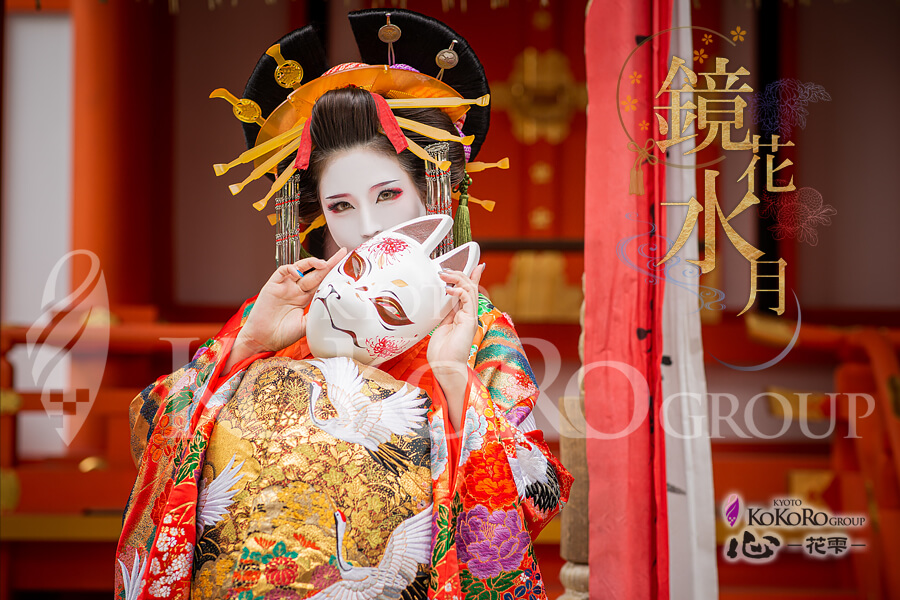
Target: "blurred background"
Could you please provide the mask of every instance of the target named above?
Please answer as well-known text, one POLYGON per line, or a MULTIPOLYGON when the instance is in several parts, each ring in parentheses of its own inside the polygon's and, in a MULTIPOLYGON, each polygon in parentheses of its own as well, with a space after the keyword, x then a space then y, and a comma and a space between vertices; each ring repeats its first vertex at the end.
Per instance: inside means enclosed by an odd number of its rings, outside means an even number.
MULTIPOLYGON (((345 13, 373 4, 359 0, 6 0, 2 14, 2 337, 0 595, 4 598, 108 598, 121 517, 136 473, 129 451, 128 403, 143 386, 184 363, 274 271, 274 228, 251 205, 269 186, 258 181, 234 197, 211 165, 230 161, 245 149, 242 132, 227 103, 208 98, 220 86, 238 96, 264 49, 291 29, 318 22, 332 65, 359 59, 345 13), (78 348, 64 326, 53 329, 51 298, 61 298, 90 280, 109 310, 93 310, 78 348), (68 416, 48 417, 39 389, 60 389, 60 399, 99 372, 98 394, 87 412, 76 394, 56 408, 68 416), (26 347, 46 330, 44 365, 62 361, 40 374, 26 347), (82 255, 58 262, 78 248, 93 252, 99 264, 82 255)), ((707 390, 736 396, 735 425, 711 440, 716 507, 736 489, 751 503, 788 495, 861 508, 898 534, 898 430, 881 404, 876 415, 888 415, 863 446, 832 436, 810 440, 793 421, 779 438, 741 437, 747 414, 766 435, 779 431, 783 421, 777 405, 750 399, 770 389, 814 394, 814 418, 828 425, 819 394, 850 390, 872 393, 883 404, 889 401, 859 368, 877 361, 856 337, 859 326, 888 333, 888 353, 896 355, 900 314, 900 255, 895 248, 900 208, 892 174, 900 128, 893 106, 900 94, 898 2, 890 0, 692 0, 692 24, 727 35, 736 28, 746 34, 736 47, 717 47, 695 29, 693 47, 747 69, 753 90, 785 77, 820 85, 831 98, 806 105, 806 123, 792 130, 794 182, 817 193, 836 211, 815 239, 775 238, 766 219, 740 229, 747 240, 788 260, 788 283, 802 306, 803 333, 796 348, 776 366, 756 372, 735 371, 710 357, 737 365, 763 364, 788 343, 798 315, 792 304, 781 319, 737 317, 750 291, 745 260, 723 242, 717 268, 700 282, 725 292, 724 309, 702 313, 707 390)), ((586 115, 585 0, 387 0, 373 5, 407 7, 439 18, 466 37, 484 64, 492 91, 492 128, 478 160, 510 159, 510 168, 475 175, 471 195, 497 203, 492 213, 473 205, 471 227, 489 265, 481 281, 495 304, 512 315, 543 389, 537 420, 579 482, 571 510, 585 511, 588 475, 581 443, 561 441, 557 405, 563 397, 577 395, 584 239, 586 115)), ((889 597, 888 572, 900 565, 877 531, 868 531, 870 550, 837 560, 818 561, 794 554, 764 566, 718 561, 720 598, 822 598, 889 597)), ((564 593, 558 573, 565 562, 587 564, 587 532, 557 521, 542 533, 537 546, 551 599, 564 593)), ((746 191, 737 182, 746 163, 724 162, 718 193, 727 214, 746 191)), ((717 543, 724 544, 728 532, 719 516, 717 543)), ((710 148, 697 162, 709 161, 722 151, 710 148)), ((894 419, 900 419, 900 406, 894 386, 894 419)))

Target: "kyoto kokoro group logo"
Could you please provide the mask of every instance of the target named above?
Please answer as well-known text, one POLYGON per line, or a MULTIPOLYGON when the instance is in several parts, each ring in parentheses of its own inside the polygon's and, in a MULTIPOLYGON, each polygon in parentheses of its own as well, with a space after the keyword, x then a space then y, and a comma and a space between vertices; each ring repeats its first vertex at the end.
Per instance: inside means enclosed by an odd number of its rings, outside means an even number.
POLYGON ((865 550, 866 517, 859 515, 835 515, 819 504, 814 505, 800 498, 773 498, 767 506, 750 505, 734 492, 721 504, 721 517, 726 533, 723 548, 724 560, 731 562, 740 561, 761 564, 774 560, 781 551, 802 552, 812 558, 827 559, 842 559, 852 551, 861 551, 865 550))

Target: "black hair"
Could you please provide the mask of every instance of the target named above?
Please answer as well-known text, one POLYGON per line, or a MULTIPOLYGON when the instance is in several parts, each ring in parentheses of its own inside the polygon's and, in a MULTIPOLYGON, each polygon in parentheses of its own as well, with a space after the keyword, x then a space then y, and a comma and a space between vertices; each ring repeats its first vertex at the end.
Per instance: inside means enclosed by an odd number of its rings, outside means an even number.
MULTIPOLYGON (((392 44, 398 63, 406 64, 427 75, 437 76, 439 71, 434 59, 439 51, 449 48, 452 41, 457 42, 452 46, 458 57, 458 65, 443 72, 442 81, 454 89, 464 98, 473 99, 491 93, 483 66, 472 48, 464 38, 441 21, 410 10, 391 8, 357 10, 349 13, 348 17, 359 49, 362 62, 372 64, 383 64, 387 58, 387 45, 378 38, 378 29, 386 23, 386 15, 390 14, 391 23, 401 28, 401 38, 392 44)), ((471 160, 477 156, 489 128, 490 120, 490 107, 473 105, 466 114, 465 122, 462 128, 464 134, 476 136, 471 148, 471 160)))
MULTIPOLYGON (((279 39, 276 43, 280 45, 282 55, 287 59, 298 60, 303 70, 302 84, 317 78, 329 69, 326 53, 314 26, 310 25, 295 30, 279 39)), ((258 61, 245 87, 242 97, 256 102, 260 107, 262 116, 267 118, 287 97, 292 90, 280 86, 274 77, 277 66, 276 60, 267 54, 263 54, 258 61)), ((255 145, 261 127, 255 123, 242 123, 247 148, 251 148, 255 145)))

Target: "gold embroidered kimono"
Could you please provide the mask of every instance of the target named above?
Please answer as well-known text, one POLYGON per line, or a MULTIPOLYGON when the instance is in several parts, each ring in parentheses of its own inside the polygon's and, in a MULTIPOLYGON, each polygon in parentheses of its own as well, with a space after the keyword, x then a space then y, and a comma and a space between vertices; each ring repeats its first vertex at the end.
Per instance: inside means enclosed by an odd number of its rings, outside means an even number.
POLYGON ((479 308, 479 331, 473 343, 463 431, 449 438, 444 401, 427 368, 426 341, 379 368, 365 367, 349 359, 312 359, 304 340, 277 354, 256 357, 222 374, 230 345, 253 304, 249 303, 182 369, 147 388, 132 404, 133 440, 139 472, 126 515, 117 555, 116 588, 118 598, 274 598, 545 598, 531 540, 567 500, 572 478, 547 448, 540 432, 525 424, 539 392, 510 321, 482 297, 479 308))

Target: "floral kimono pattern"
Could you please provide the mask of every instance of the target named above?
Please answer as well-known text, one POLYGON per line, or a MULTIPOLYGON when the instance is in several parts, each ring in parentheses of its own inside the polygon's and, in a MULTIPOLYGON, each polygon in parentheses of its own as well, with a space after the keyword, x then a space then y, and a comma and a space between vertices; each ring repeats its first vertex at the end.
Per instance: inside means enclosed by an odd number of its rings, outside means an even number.
POLYGON ((473 343, 462 432, 451 436, 444 400, 426 365, 427 340, 376 369, 345 359, 313 360, 304 339, 279 353, 256 356, 222 373, 231 344, 253 305, 249 300, 218 334, 199 349, 190 364, 150 385, 131 403, 132 449, 139 472, 130 498, 117 551, 116 598, 124 599, 229 597, 250 600, 262 598, 546 598, 531 541, 567 501, 572 478, 546 446, 530 415, 539 390, 510 320, 482 297, 479 303, 479 330, 473 343), (389 429, 376 434, 341 416, 340 386, 329 385, 340 368, 358 379, 365 398, 359 406, 378 401, 397 418, 375 420, 389 429))

